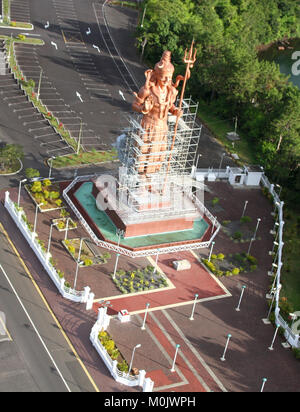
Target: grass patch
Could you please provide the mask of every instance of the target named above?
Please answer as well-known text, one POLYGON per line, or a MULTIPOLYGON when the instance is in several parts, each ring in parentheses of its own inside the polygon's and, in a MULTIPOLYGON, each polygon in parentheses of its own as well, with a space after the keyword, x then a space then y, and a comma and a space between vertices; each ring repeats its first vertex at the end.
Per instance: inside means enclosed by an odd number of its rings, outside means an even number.
POLYGON ((215 114, 213 112, 211 107, 206 103, 199 101, 198 112, 197 114, 199 117, 210 130, 214 136, 225 149, 230 153, 237 153, 240 159, 241 160, 236 162, 241 164, 239 165, 250 164, 256 164, 256 159, 255 154, 253 148, 251 144, 243 134, 238 130, 237 131, 240 137, 240 140, 234 142, 234 148, 231 141, 227 139, 226 134, 234 131, 234 122, 229 120, 223 120, 215 114))
POLYGON ((53 160, 53 167, 56 168, 72 167, 73 166, 93 164, 112 161, 117 159, 117 151, 114 149, 107 151, 99 151, 93 150, 89 152, 82 152, 78 154, 73 154, 65 156, 57 157, 53 160))
POLYGON ((287 298, 294 311, 300 310, 300 278, 299 274, 300 258, 299 252, 300 248, 300 217, 295 211, 287 210, 284 216, 285 223, 284 228, 284 238, 283 259, 284 263, 281 274, 282 286, 281 295, 287 298))

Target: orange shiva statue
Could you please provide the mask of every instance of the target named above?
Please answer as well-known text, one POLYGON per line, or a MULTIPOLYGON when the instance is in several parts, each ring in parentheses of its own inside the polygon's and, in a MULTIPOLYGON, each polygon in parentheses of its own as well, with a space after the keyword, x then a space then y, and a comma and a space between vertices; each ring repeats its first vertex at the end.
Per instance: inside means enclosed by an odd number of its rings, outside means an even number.
POLYGON ((139 147, 140 153, 138 160, 138 172, 145 177, 150 174, 159 172, 167 154, 168 112, 178 117, 182 116, 182 111, 175 106, 175 102, 177 97, 178 92, 177 88, 180 81, 184 79, 182 76, 178 76, 174 85, 172 79, 174 71, 174 67, 171 61, 171 51, 164 51, 161 60, 155 65, 154 70, 147 70, 145 73, 146 81, 144 85, 138 93, 134 93, 135 99, 132 106, 133 110, 143 114, 141 125, 143 131, 140 136, 143 142, 139 147))

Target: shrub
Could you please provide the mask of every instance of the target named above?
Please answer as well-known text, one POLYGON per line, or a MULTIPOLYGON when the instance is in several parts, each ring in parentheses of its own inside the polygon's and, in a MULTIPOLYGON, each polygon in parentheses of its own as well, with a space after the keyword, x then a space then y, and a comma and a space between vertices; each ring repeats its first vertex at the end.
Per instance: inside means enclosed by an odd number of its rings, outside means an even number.
POLYGON ((19 40, 24 41, 26 38, 26 36, 21 34, 20 33, 17 37, 19 40))
POLYGON ((42 192, 42 183, 39 181, 35 181, 32 185, 30 189, 32 193, 37 193, 42 192))
POLYGON ((212 260, 217 259, 217 255, 216 254, 212 254, 211 257, 212 260))
POLYGON ((241 223, 250 223, 252 221, 251 217, 247 216, 243 216, 240 220, 241 223))
POLYGON ((233 239, 236 240, 241 240, 242 236, 242 233, 238 231, 233 234, 233 239))
POLYGON ((50 198, 50 199, 54 200, 59 198, 60 195, 58 191, 51 191, 49 196, 50 198))
POLYGON ((59 199, 55 201, 55 203, 59 208, 61 206, 62 202, 62 201, 63 200, 59 199))
POLYGON ((222 222, 223 226, 227 226, 231 221, 229 220, 225 220, 222 222))
POLYGON ((43 180, 43 184, 46 188, 47 187, 51 186, 52 183, 51 182, 49 179, 45 179, 43 180))
POLYGON ((25 170, 25 174, 28 179, 37 178, 35 177, 40 177, 40 172, 37 170, 32 168, 28 168, 25 170))
POLYGON ((253 256, 251 255, 247 255, 247 260, 253 265, 257 265, 257 259, 253 256))
POLYGON ((65 223, 63 221, 59 221, 57 225, 57 227, 61 230, 65 228, 65 223))
POLYGON ((300 348, 292 348, 292 350, 296 358, 296 359, 300 360, 300 348))
POLYGON ((124 359, 122 362, 117 364, 117 368, 122 372, 123 372, 127 373, 129 368, 129 367, 126 361, 124 359))
POLYGON ((75 254, 75 247, 71 245, 69 246, 68 247, 69 252, 73 255, 75 254))
POLYGON ((219 203, 219 199, 220 198, 216 197, 212 199, 212 205, 214 206, 219 203))
POLYGON ((112 350, 116 349, 115 348, 115 343, 112 339, 108 339, 110 340, 105 341, 103 345, 109 354, 112 350))
POLYGON ((234 275, 238 275, 240 273, 240 269, 239 268, 235 268, 232 270, 232 274, 234 275))
POLYGON ((222 260, 225 258, 225 255, 221 253, 220 252, 217 256, 217 259, 222 260))
POLYGON ((84 261, 84 265, 87 266, 91 266, 93 263, 94 262, 90 259, 85 259, 84 261))

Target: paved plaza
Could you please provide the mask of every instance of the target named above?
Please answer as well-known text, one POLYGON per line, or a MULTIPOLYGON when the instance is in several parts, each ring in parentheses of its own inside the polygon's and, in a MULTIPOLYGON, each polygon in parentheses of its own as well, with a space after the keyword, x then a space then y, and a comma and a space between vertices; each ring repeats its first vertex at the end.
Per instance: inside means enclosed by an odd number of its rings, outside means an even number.
MULTIPOLYGON (((107 266, 80 268, 78 287, 89 285, 95 294, 95 303, 92 311, 86 311, 83 305, 71 303, 60 296, 40 265, 22 240, 21 234, 16 233, 10 219, 2 208, 2 221, 8 233, 14 236, 22 256, 89 371, 101 389, 107 391, 129 391, 124 387, 114 382, 88 340, 90 330, 96 319, 99 304, 98 299, 110 299, 109 313, 112 317, 109 331, 126 360, 130 361, 133 347, 140 342, 142 346, 136 351, 134 365, 137 369, 145 369, 155 383, 154 391, 171 392, 231 391, 254 392, 259 391, 262 378, 268 378, 264 391, 299 391, 299 368, 292 353, 281 346, 282 338, 278 337, 274 345, 274 351, 268 350, 274 334, 274 328, 261 322, 269 310, 265 296, 271 283, 267 274, 272 260, 268 253, 272 243, 272 236, 268 233, 273 226, 272 206, 259 189, 234 189, 227 183, 217 182, 208 184, 210 191, 205 198, 208 207, 212 198, 218 196, 220 200, 217 215, 218 221, 239 219, 244 203, 248 199, 247 215, 255 222, 258 216, 262 219, 251 253, 258 258, 258 269, 251 273, 217 279, 205 270, 196 257, 207 257, 209 250, 201 250, 189 256, 195 270, 176 273, 168 264, 172 256, 160 256, 158 263, 160 268, 172 283, 172 287, 167 290, 128 296, 120 295, 108 275, 114 264, 114 257, 107 266), (131 314, 131 322, 122 325, 115 314, 121 309, 127 309, 131 314), (229 332, 232 336, 224 362, 220 361, 229 332), (240 296, 242 284, 246 286, 240 312, 235 311, 240 296), (194 320, 190 320, 195 293, 199 293, 199 299, 194 312, 194 320), (175 371, 171 371, 175 350, 178 343, 180 347, 177 357, 175 371), (145 331, 141 329, 144 320, 146 303, 151 303, 147 314, 145 331)), ((55 230, 53 234, 52 252, 62 270, 74 276, 75 263, 60 245, 62 234, 55 230)), ((249 242, 235 243, 221 230, 216 239, 215 253, 234 253, 241 252, 248 248, 249 242)), ((46 241, 49 231, 49 218, 54 216, 42 213, 38 215, 39 236, 46 241)), ((129 260, 124 257, 120 260, 120 267, 136 268, 150 263, 148 259, 129 260)), ((33 219, 34 207, 26 192, 22 190, 21 203, 29 212, 29 221, 33 219)), ((83 229, 70 231, 74 237, 84 235, 83 229)), ((175 258, 187 257, 187 251, 175 258)), ((12 198, 16 197, 16 191, 10 190, 12 198)))

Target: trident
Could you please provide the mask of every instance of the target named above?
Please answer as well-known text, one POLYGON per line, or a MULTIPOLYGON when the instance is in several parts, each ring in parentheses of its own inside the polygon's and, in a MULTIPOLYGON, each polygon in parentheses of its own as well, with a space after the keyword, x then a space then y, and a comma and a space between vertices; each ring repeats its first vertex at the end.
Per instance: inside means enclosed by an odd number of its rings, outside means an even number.
POLYGON ((194 64, 196 60, 197 49, 194 50, 194 41, 193 39, 189 52, 186 48, 183 61, 186 65, 186 70, 184 78, 181 76, 180 80, 183 80, 183 84, 179 103, 179 108, 174 130, 174 133, 172 143, 170 150, 170 153, 167 168, 165 181, 163 191, 164 192, 165 190, 167 178, 169 172, 172 153, 174 147, 179 121, 179 114, 182 108, 183 99, 185 91, 187 81, 190 77, 190 68, 193 68, 194 64))

